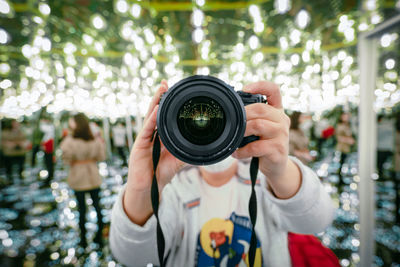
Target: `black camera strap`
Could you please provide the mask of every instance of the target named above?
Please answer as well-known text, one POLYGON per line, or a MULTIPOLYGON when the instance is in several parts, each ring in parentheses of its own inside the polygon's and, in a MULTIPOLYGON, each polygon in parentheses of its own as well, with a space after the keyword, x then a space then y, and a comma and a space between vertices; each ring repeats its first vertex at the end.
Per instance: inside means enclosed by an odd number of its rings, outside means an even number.
POLYGON ((249 251, 249 266, 252 267, 254 266, 255 257, 256 253, 257 245, 257 239, 255 231, 255 227, 257 216, 257 201, 255 189, 255 185, 256 183, 259 166, 259 158, 257 157, 253 157, 250 164, 250 169, 251 189, 251 193, 249 203, 249 212, 250 218, 252 225, 252 230, 249 251))
MULTIPOLYGON (((161 227, 159 217, 159 193, 156 172, 160 157, 161 148, 159 136, 157 130, 153 137, 154 141, 152 154, 153 166, 153 176, 151 188, 151 200, 153 211, 157 221, 157 245, 160 267, 164 267, 165 265, 164 255, 165 245, 165 241, 163 233, 161 227)), ((255 258, 257 246, 257 239, 255 231, 255 227, 257 216, 257 202, 255 188, 257 177, 259 165, 259 158, 253 157, 251 161, 250 168, 251 189, 251 193, 249 203, 249 212, 250 218, 252 225, 252 230, 249 251, 249 266, 253 267, 254 265, 255 258)))
POLYGON ((160 197, 158 188, 158 184, 156 174, 156 172, 160 157, 161 148, 159 136, 157 130, 153 137, 154 141, 152 154, 153 166, 153 176, 151 188, 151 199, 153 211, 156 218, 157 224, 157 244, 158 254, 160 265, 160 267, 165 267, 164 259, 165 241, 163 233, 161 227, 159 217, 159 197, 160 197))

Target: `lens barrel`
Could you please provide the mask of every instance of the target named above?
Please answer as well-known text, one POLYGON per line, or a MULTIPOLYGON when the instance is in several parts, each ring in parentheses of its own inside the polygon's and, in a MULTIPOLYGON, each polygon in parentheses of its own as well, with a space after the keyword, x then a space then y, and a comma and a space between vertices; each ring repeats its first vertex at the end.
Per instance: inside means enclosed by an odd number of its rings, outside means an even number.
POLYGON ((195 165, 209 165, 220 161, 231 155, 242 142, 246 126, 246 116, 243 102, 239 94, 235 92, 233 88, 224 82, 217 78, 210 76, 195 75, 184 79, 180 81, 170 88, 161 98, 157 116, 157 129, 162 142, 169 152, 179 159, 187 163, 195 165))

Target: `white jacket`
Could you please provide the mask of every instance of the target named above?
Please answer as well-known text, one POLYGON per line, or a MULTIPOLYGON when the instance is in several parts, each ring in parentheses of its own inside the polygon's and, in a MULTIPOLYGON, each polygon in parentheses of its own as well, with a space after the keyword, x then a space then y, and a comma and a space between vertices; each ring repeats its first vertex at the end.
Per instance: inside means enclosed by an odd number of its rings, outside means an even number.
MULTIPOLYGON (((217 218, 201 219, 206 213, 203 205, 211 203, 205 200, 205 191, 209 186, 204 187, 204 183, 196 167, 185 168, 174 177, 170 184, 165 187, 162 193, 162 201, 160 205, 160 220, 165 238, 165 255, 169 254, 167 265, 172 267, 195 266, 213 266, 217 264, 224 266, 247 266, 244 261, 248 262, 246 255, 251 234, 248 207, 251 187, 249 178, 249 163, 240 162, 238 173, 228 191, 226 197, 226 204, 232 212, 230 216, 226 216, 227 209, 221 210, 224 214, 217 218), (212 238, 222 245, 217 250, 213 250, 210 245, 212 238)), ((265 177, 259 172, 258 182, 256 189, 258 205, 257 209, 256 234, 261 246, 257 251, 255 266, 261 266, 260 252, 262 252, 262 266, 283 267, 292 265, 288 249, 287 232, 306 233, 317 233, 322 231, 332 222, 334 210, 331 199, 323 187, 315 173, 296 159, 292 158, 300 168, 302 175, 302 184, 296 195, 289 199, 284 200, 275 198, 267 188, 265 177)), ((154 214, 142 227, 131 222, 125 213, 122 205, 123 189, 120 193, 112 212, 110 238, 110 244, 113 255, 123 264, 129 266, 145 266, 149 263, 158 264, 156 229, 156 220, 154 214)), ((221 206, 216 201, 215 207, 221 206)))

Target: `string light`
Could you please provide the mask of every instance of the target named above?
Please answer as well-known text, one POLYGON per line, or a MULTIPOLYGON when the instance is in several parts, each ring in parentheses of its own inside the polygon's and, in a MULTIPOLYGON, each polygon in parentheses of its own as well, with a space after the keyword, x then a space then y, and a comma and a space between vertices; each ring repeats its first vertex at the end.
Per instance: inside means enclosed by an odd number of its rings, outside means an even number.
POLYGON ((9 6, 8 2, 4 0, 0 0, 0 13, 5 14, 9 14, 11 11, 10 4, 9 6))
POLYGON ((395 60, 390 58, 391 59, 387 59, 385 62, 385 67, 390 70, 391 69, 393 69, 395 65, 395 60))
POLYGON ((9 42, 9 36, 8 34, 4 29, 0 28, 0 44, 5 44, 9 42))
POLYGON ((390 46, 392 39, 390 35, 391 34, 386 34, 382 35, 382 36, 380 40, 381 44, 382 47, 386 47, 390 46))
POLYGON ((139 18, 139 17, 141 13, 141 6, 137 4, 133 4, 130 11, 131 15, 135 18, 139 18))
MULTIPOLYGON (((38 31, 32 37, 31 42, 22 46, 21 51, 23 56, 28 59, 29 64, 21 69, 23 76, 19 82, 9 78, 14 84, 6 90, 16 87, 27 90, 35 90, 41 94, 55 94, 55 92, 66 92, 75 85, 93 89, 95 95, 103 100, 108 96, 109 102, 116 90, 125 89, 135 93, 136 97, 140 98, 141 91, 146 90, 150 96, 154 90, 153 86, 163 77, 176 79, 185 77, 181 64, 185 64, 171 36, 165 29, 139 26, 133 18, 139 18, 142 10, 139 2, 131 4, 125 0, 116 0, 114 4, 114 12, 130 14, 118 28, 118 33, 128 44, 121 56, 123 63, 121 67, 111 67, 100 58, 96 58, 97 54, 102 54, 107 51, 108 43, 95 31, 107 28, 108 17, 107 13, 94 14, 91 18, 91 29, 82 34, 82 40, 69 40, 62 42, 55 36, 49 37, 45 30, 46 16, 52 13, 49 5, 43 2, 38 4, 39 12, 45 16, 32 16, 33 20, 40 25, 38 31), (65 57, 49 62, 46 57, 41 58, 41 52, 51 52, 53 47, 61 48, 65 57), (158 58, 166 57, 170 62, 158 62, 158 58), (132 82, 132 76, 139 78, 132 82), (107 92, 100 88, 110 88, 107 92), (33 88, 32 82, 38 82, 33 88), (107 20, 102 15, 107 16, 107 20)), ((285 101, 292 104, 298 97, 301 108, 317 110, 327 108, 318 106, 308 107, 311 102, 321 98, 325 101, 331 100, 332 106, 346 100, 331 94, 334 81, 338 80, 344 94, 357 96, 357 89, 353 86, 356 81, 354 72, 350 67, 354 62, 354 58, 349 50, 345 49, 327 54, 321 46, 321 36, 316 35, 311 38, 303 31, 309 24, 311 20, 310 14, 302 8, 295 17, 296 28, 288 29, 287 34, 279 36, 278 40, 281 52, 286 56, 279 55, 279 60, 271 62, 269 53, 264 50, 264 35, 258 34, 265 30, 263 19, 265 10, 256 5, 250 5, 248 11, 253 23, 254 34, 249 36, 243 29, 237 33, 237 42, 224 57, 240 62, 216 71, 212 68, 200 67, 195 72, 221 77, 238 85, 261 79, 278 80, 284 87, 285 91, 295 87, 302 80, 309 85, 301 88, 296 96, 286 96, 285 101), (257 70, 249 71, 251 66, 257 66, 257 70), (321 87, 326 92, 315 93, 321 87), (292 46, 297 53, 289 52, 292 46), (288 75, 295 70, 302 72, 288 75)), ((191 21, 194 28, 192 35, 193 42, 199 44, 198 51, 200 60, 215 62, 221 57, 213 51, 215 44, 205 38, 210 20, 200 8, 207 3, 203 0, 195 0, 196 6, 193 10, 191 21)), ((353 20, 351 15, 342 15, 335 26, 347 42, 356 40, 355 29, 368 30, 369 24, 365 22, 358 24, 353 20)), ((386 59, 384 66, 387 70, 384 75, 387 80, 382 84, 381 91, 391 91, 395 97, 397 73, 394 69, 396 65, 394 59, 386 59)), ((275 0, 275 14, 285 14, 291 7, 291 0, 275 0)), ((391 47, 396 37, 392 34, 382 36, 381 40, 382 47, 391 47)), ((0 29, 0 43, 5 44, 10 43, 10 36, 5 30, 0 29)), ((10 64, 2 62, 0 66, 0 73, 6 76, 12 71, 10 64)), ((99 100, 85 98, 92 107, 100 104, 99 100)), ((382 18, 374 8, 372 16, 378 16, 370 20, 377 20, 382 18)), ((119 105, 120 97, 116 97, 115 108, 119 105)), ((8 2, 0 0, 0 11, 4 11, 1 4, 8 2)), ((103 109, 100 114, 108 114, 103 109)), ((79 103, 78 98, 72 103, 79 103)), ((76 98, 84 96, 77 94, 76 98)), ((74 110, 74 105, 68 107, 74 110)), ((22 94, 13 92, 17 96, 22 94)))
POLYGON ((204 6, 205 2, 205 0, 196 0, 196 4, 200 7, 204 6))
POLYGON ((253 35, 249 38, 249 45, 252 50, 256 50, 254 49, 258 48, 259 44, 259 38, 258 40, 257 36, 253 35))
POLYGON ((39 6, 39 10, 42 14, 47 16, 48 15, 51 13, 51 10, 49 6, 45 3, 40 3, 39 6))
POLYGON ((203 40, 204 36, 204 31, 200 28, 196 28, 193 32, 192 37, 194 42, 198 44, 199 43, 203 40))
POLYGON ((291 1, 289 0, 275 0, 274 3, 274 7, 276 11, 280 14, 283 14, 287 12, 291 9, 291 1))
POLYGON ((128 3, 124 0, 118 0, 115 5, 118 12, 122 13, 126 13, 128 11, 129 7, 128 3))
POLYGON ((192 25, 195 27, 201 27, 203 23, 204 19, 204 13, 199 9, 194 9, 192 15, 192 25))
POLYGON ((309 24, 310 20, 310 18, 309 14, 306 10, 302 9, 301 9, 297 15, 295 19, 296 24, 300 29, 304 29, 309 24))
POLYGON ((264 29, 264 23, 262 22, 260 10, 258 6, 254 5, 250 5, 249 10, 249 12, 253 20, 254 24, 254 32, 257 33, 261 33, 264 29))
POLYGON ((99 15, 98 14, 94 15, 92 19, 92 23, 95 28, 100 30, 105 28, 105 23, 104 19, 99 15))

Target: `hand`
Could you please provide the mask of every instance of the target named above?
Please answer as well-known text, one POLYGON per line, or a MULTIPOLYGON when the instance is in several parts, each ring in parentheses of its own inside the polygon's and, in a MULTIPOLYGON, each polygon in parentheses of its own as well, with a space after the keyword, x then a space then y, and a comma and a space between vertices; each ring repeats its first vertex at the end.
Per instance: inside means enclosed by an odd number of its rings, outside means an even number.
MULTIPOLYGON (((153 176, 153 166, 152 153, 154 141, 152 139, 156 128, 156 124, 158 105, 161 95, 168 90, 167 82, 163 80, 160 87, 154 96, 151 102, 146 116, 145 117, 143 130, 138 135, 135 141, 130 157, 128 179, 128 187, 133 189, 136 191, 145 191, 150 190, 153 176)), ((160 158, 156 173, 161 193, 161 190, 183 166, 185 164, 176 158, 161 144, 161 149, 160 158)))
POLYGON ((281 96, 278 85, 269 82, 264 81, 247 85, 243 91, 255 94, 261 94, 267 96, 268 104, 258 103, 249 105, 245 107, 246 111, 247 122, 245 136, 253 135, 261 137, 260 139, 245 146, 237 150, 232 156, 239 158, 259 157, 260 161, 260 170, 270 179, 278 179, 284 174, 288 162, 289 140, 289 133, 290 119, 284 112, 282 105, 281 96))
POLYGON ((355 141, 353 137, 349 137, 348 136, 347 141, 349 145, 352 145, 356 142, 355 141))
POLYGON ((246 106, 247 125, 246 126, 245 136, 253 135, 261 137, 260 139, 245 146, 237 150, 232 156, 238 158, 259 157, 259 170, 266 176, 268 184, 275 196, 282 199, 286 199, 290 198, 296 194, 300 188, 302 179, 300 170, 294 162, 288 159, 289 143, 289 135, 290 119, 283 111, 279 87, 275 84, 264 81, 251 84, 245 87, 244 91, 254 94, 261 94, 267 96, 268 105, 260 103, 253 104, 246 106))

